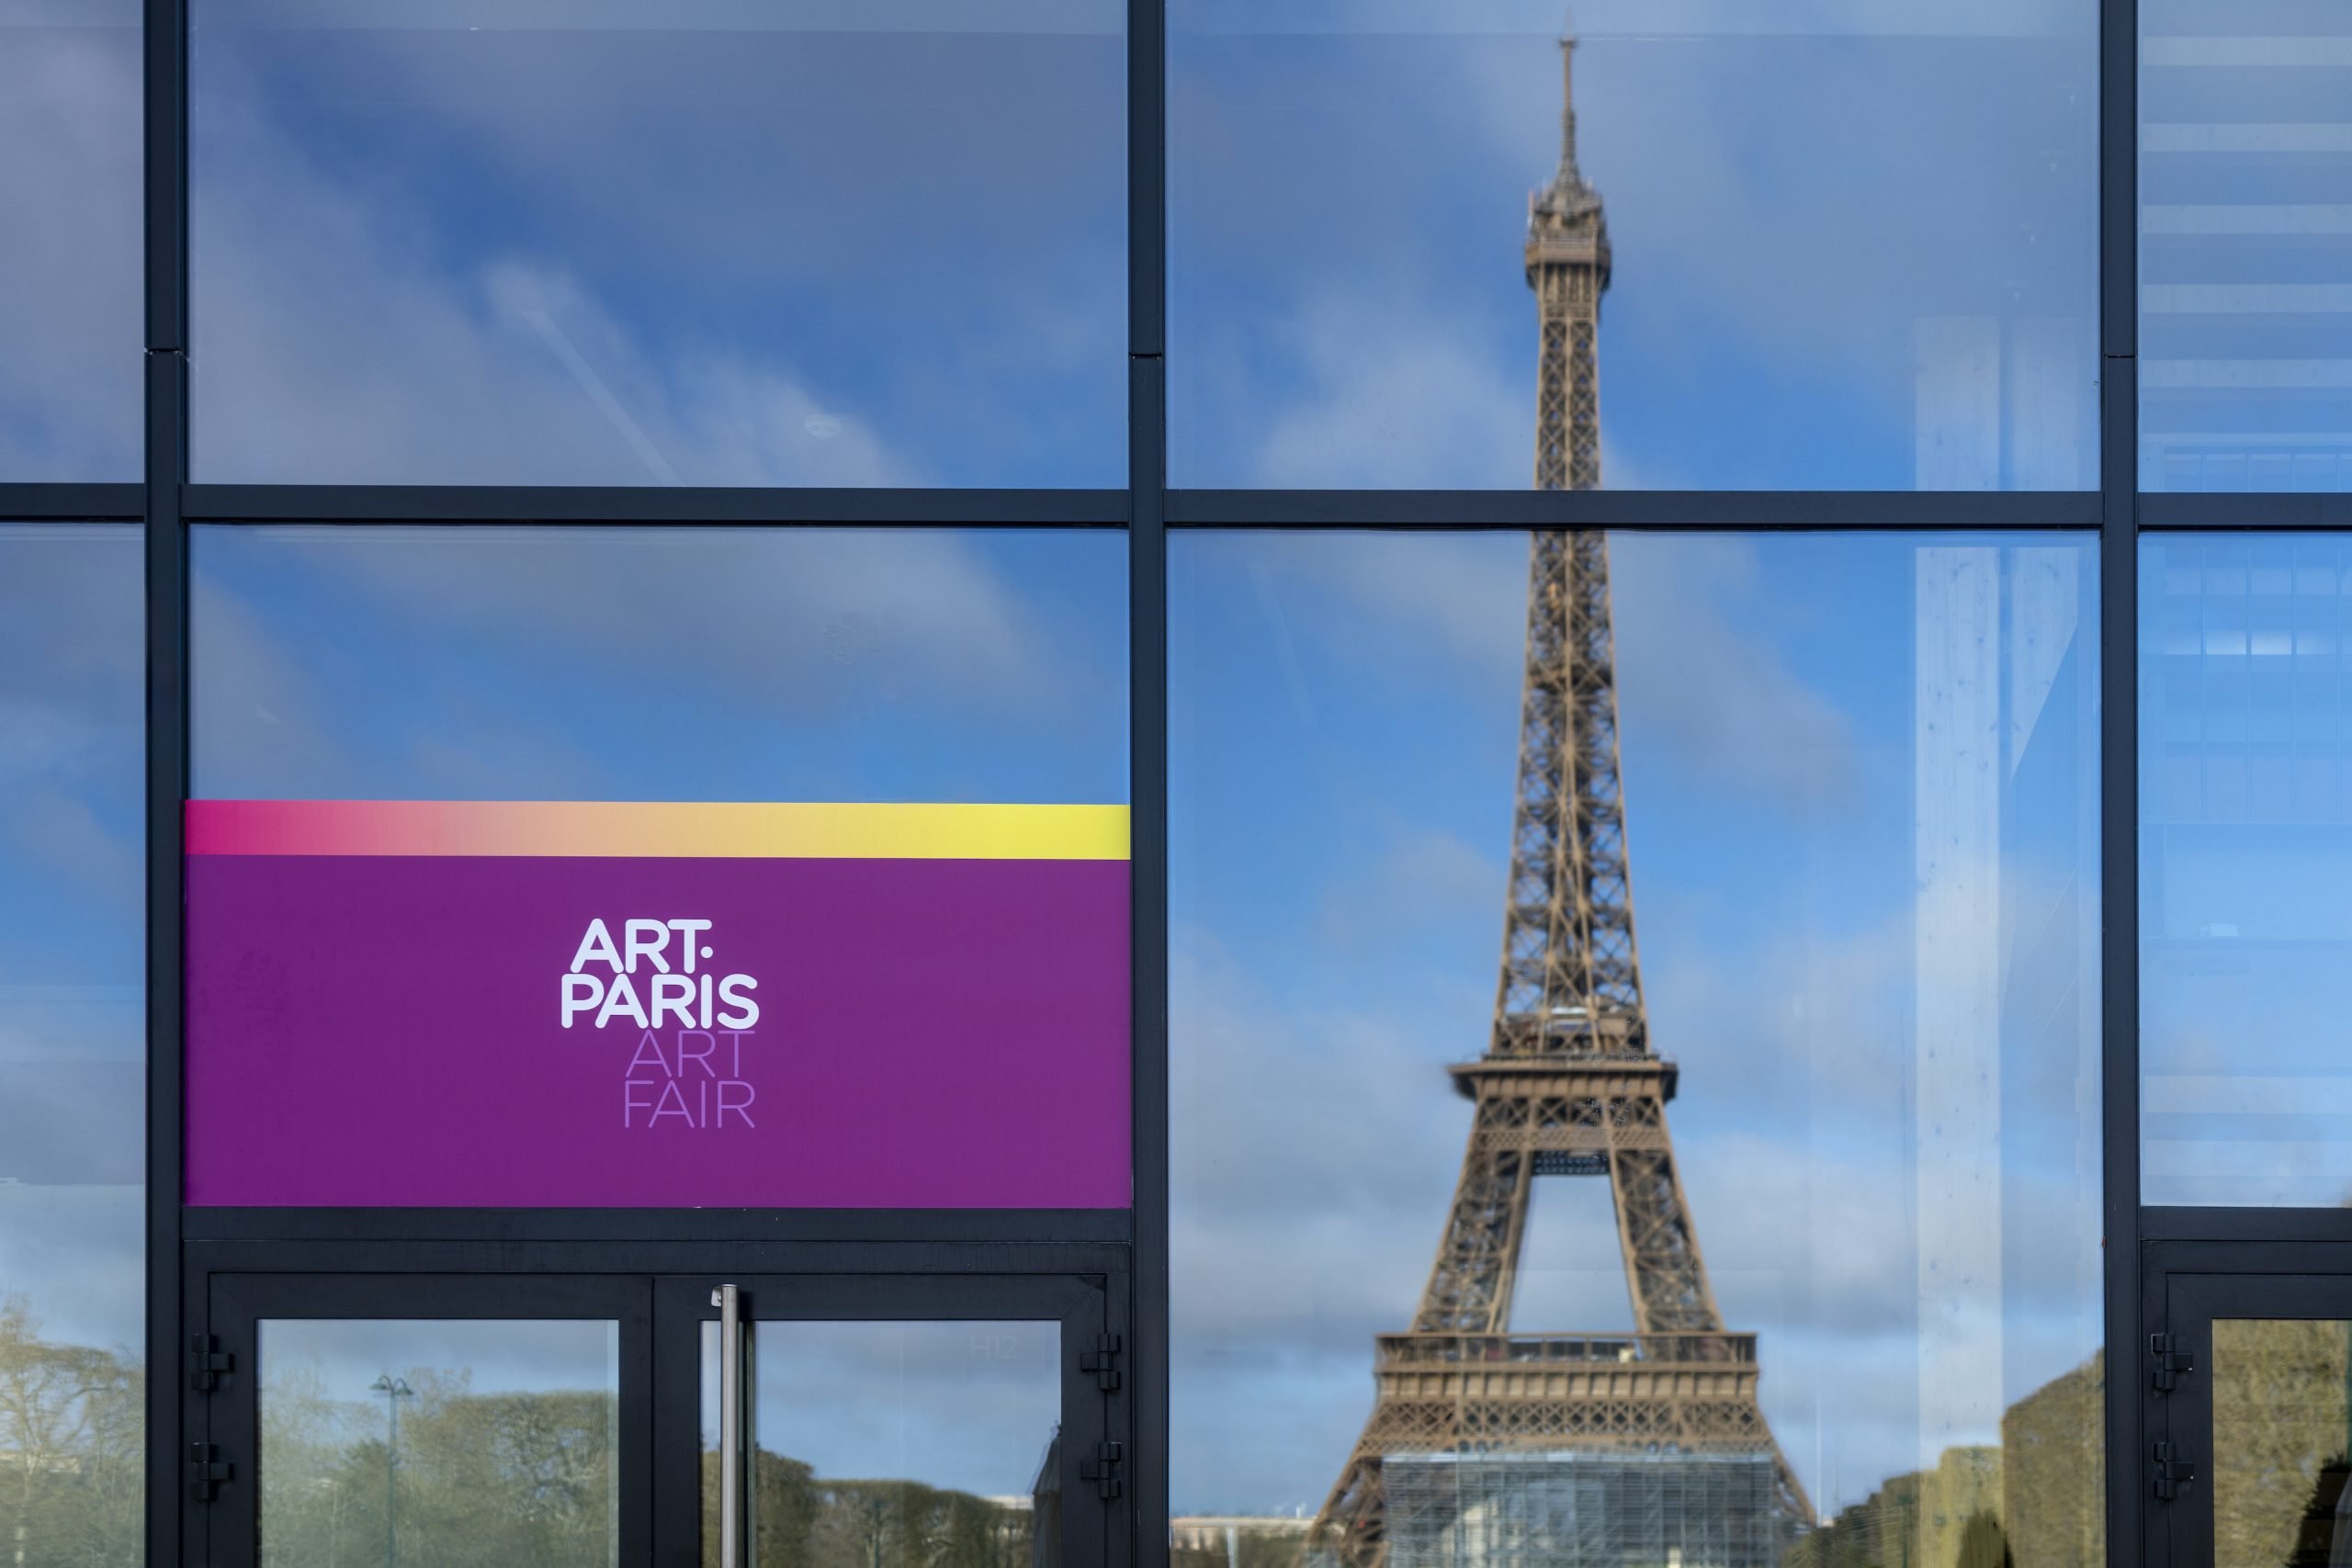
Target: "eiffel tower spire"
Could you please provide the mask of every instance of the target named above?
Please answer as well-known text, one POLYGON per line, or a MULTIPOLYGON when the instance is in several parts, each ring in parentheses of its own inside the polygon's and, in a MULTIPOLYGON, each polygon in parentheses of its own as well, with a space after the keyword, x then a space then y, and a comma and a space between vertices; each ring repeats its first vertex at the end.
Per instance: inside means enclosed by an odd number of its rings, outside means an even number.
MULTIPOLYGON (((1711 1289, 1666 1122, 1679 1074, 1651 1044, 1639 972, 1625 830, 1606 539, 1599 532, 1533 535, 1511 856, 1498 999, 1485 1055, 1450 1069, 1455 1089, 1474 1104, 1469 1146, 1412 1330, 1376 1340, 1374 1410, 1309 1535, 1308 1557, 1357 1568, 1453 1563, 1476 1557, 1564 1564, 1680 1560, 1737 1568, 1767 1568, 1812 1508, 1760 1413, 1756 1335, 1725 1331, 1711 1289), (1635 1328, 1632 1333, 1514 1334, 1510 1321, 1533 1179, 1543 1176, 1603 1176, 1610 1181, 1635 1328)), ((1600 198, 1577 168, 1573 99, 1564 110, 1562 164, 1551 185, 1532 197, 1525 261, 1540 321, 1536 487, 1593 489, 1600 481, 1596 324, 1611 262, 1600 198)))
POLYGON ((1611 251, 1600 197, 1578 168, 1573 89, 1574 38, 1565 36, 1560 41, 1563 63, 1563 144, 1561 163, 1550 185, 1532 195, 1524 252, 1526 277, 1538 300, 1539 349, 1535 489, 1597 489, 1600 483, 1597 363, 1599 302, 1611 279, 1611 251))
POLYGON ((1574 103, 1574 56, 1577 41, 1572 30, 1560 39, 1563 75, 1562 157, 1548 193, 1562 197, 1574 193, 1591 194, 1578 168, 1577 157, 1577 125, 1574 103))

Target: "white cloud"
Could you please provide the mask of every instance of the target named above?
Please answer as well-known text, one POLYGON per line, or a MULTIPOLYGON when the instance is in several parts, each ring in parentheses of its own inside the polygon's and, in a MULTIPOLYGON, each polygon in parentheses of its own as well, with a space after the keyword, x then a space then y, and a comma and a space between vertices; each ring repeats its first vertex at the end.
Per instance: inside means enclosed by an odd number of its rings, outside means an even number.
POLYGON ((1727 792, 1794 812, 1830 810, 1854 803, 1860 789, 1860 761, 1852 722, 1828 697, 1799 676, 1774 643, 1752 629, 1766 607, 1756 543, 1732 536, 1616 535, 1610 540, 1620 698, 1628 730, 1656 736, 1661 754, 1727 792))
POLYGON ((134 941, 141 858, 138 809, 144 775, 140 551, 133 530, 74 525, 0 529, 0 866, 57 902, 62 888, 96 897, 109 918, 125 921, 125 943, 134 941))
POLYGON ((141 419, 143 407, 140 80, 141 54, 136 28, 0 27, 0 209, 9 213, 7 243, 0 246, 0 480, 130 480, 141 474, 141 419))
POLYGON ((1376 846, 1369 846, 1364 864, 1343 873, 1322 890, 1321 928, 1335 949, 1356 948, 1379 938, 1405 937, 1473 915, 1492 912, 1506 883, 1507 866, 1445 829, 1399 826, 1376 846))
MULTIPOLYGON (((1724 794, 1798 814, 1850 805, 1860 787, 1860 756, 1852 721, 1830 697, 1797 672, 1767 623, 1773 609, 1756 541, 1736 536, 1620 536, 1610 542, 1620 705, 1629 734, 1690 777, 1704 779, 1724 794)), ((1443 680, 1514 705, 1525 643, 1528 543, 1525 534, 1455 535, 1371 532, 1339 536, 1234 537, 1211 547, 1264 567, 1283 584, 1295 630, 1338 653, 1338 667, 1368 680, 1443 680), (1452 670, 1431 671, 1429 655, 1442 655, 1452 670)))
POLYGON ((1474 318, 1450 318, 1410 299, 1380 292, 1340 289, 1312 297, 1276 333, 1275 343, 1295 362, 1302 384, 1257 434, 1254 483, 1272 488, 1432 488, 1491 486, 1515 467, 1532 472, 1532 363, 1516 377, 1482 352, 1481 330, 1474 318))
POLYGON ((353 34, 351 45, 271 28, 218 32, 199 72, 193 178, 194 463, 198 478, 276 481, 903 486, 1019 470, 1116 474, 1116 423, 1102 413, 1124 383, 1124 276, 1111 250, 1122 161, 1066 122, 1116 109, 1089 96, 1117 74, 1108 40, 1025 34, 962 39, 990 68, 955 62, 951 40, 908 34, 780 44, 753 31, 731 46, 673 28, 622 45, 593 27, 532 35, 527 51, 492 34, 435 29, 353 34), (363 49, 370 97, 407 106, 402 131, 308 123, 283 74, 351 68, 338 51, 363 49), (885 75, 933 115, 889 115, 859 81, 885 75), (940 180, 940 142, 962 125, 956 179, 940 180), (935 244, 954 248, 955 265, 921 270, 935 244), (426 153, 399 140, 412 133, 448 143, 426 153), (468 213, 468 201, 500 203, 496 219, 468 213), (781 85, 761 62, 801 73, 781 85))
MULTIPOLYGON (((1034 584, 956 533, 673 528, 567 530, 254 528, 202 542, 193 621, 199 793, 306 796, 381 793, 390 776, 436 794, 602 798, 630 761, 618 728, 707 710, 716 716, 684 742, 707 776, 741 783, 746 756, 718 763, 728 733, 750 737, 752 755, 874 715, 898 728, 987 718, 1012 726, 1090 771, 1116 739, 1123 701, 1118 653, 1072 614, 1062 589, 1034 584), (298 607, 306 603, 347 609, 366 634, 419 651, 394 668, 362 663, 298 607), (576 702, 601 691, 606 717, 585 719, 576 702)), ((1105 537, 1069 558, 1091 578, 1115 584, 1105 537)))
POLYGON ((707 345, 660 359, 576 279, 548 264, 510 257, 452 275, 432 240, 427 219, 371 190, 344 186, 250 100, 216 91, 198 181, 198 223, 192 286, 203 310, 192 352, 192 464, 198 476, 274 482, 499 483, 521 478, 579 483, 865 484, 920 482, 857 422, 836 414, 788 367, 707 345), (828 435, 810 423, 820 413, 838 422, 828 435))

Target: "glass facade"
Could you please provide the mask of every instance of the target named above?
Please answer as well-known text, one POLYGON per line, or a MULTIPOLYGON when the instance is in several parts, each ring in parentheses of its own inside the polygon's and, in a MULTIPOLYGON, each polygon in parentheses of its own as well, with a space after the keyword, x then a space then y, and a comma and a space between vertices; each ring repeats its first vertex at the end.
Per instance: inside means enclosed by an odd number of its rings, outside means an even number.
POLYGON ((1179 1512, 1363 1529, 1355 1472, 1378 1467, 1393 1562, 1833 1562, 1919 1508, 1928 1562, 1951 1562, 1966 1529, 1994 1532, 2018 1564, 2069 1561, 2051 1549, 2101 1507, 2094 1388, 2099 1343, 2097 551, 2064 534, 2019 544, 1983 536, 1283 536, 1189 533, 1171 546, 1171 1506, 1179 1512), (1548 1450, 1464 1458, 1483 1430, 1548 1430, 1548 1450), (1627 1426, 1677 1444, 1660 1451, 1607 1434, 1627 1426), (1563 724, 1577 735, 1567 776, 1553 773, 1563 724))
POLYGON ((0 0, 0 1568, 645 1562, 871 1568, 2304 1568, 2346 1556, 2352 1164, 2345 919, 2346 468, 2346 21, 2332 0, 1663 4, 1279 0, 0 0))
POLYGON ((387 13, 368 4, 196 0, 191 65, 192 471, 202 480, 680 485, 1116 485, 1125 475, 1123 7, 1110 0, 945 7, 922 0, 575 6, 503 0, 387 13))
POLYGON ((1505 0, 1370 6, 1312 0, 1170 0, 1169 21, 1170 457, 1173 482, 1204 487, 1527 487, 1538 375, 1532 266, 1518 265, 1530 209, 1566 173, 1599 197, 1604 239, 1597 346, 1605 423, 1600 482, 1615 489, 2067 490, 2095 482, 2097 7, 2087 0, 1882 6, 1577 6, 1571 119, 1562 122, 1561 10, 1505 0))

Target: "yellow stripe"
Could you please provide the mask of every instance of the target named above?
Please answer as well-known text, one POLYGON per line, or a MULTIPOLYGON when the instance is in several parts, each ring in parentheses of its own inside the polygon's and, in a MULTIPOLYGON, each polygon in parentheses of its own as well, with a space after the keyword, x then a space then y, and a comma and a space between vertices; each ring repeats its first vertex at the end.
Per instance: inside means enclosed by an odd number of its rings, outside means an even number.
MULTIPOLYGON (((587 848, 568 832, 569 853, 632 853, 700 857, 1125 860, 1130 851, 1129 813, 1125 807, 921 804, 729 804, 646 808, 656 819, 641 823, 654 845, 637 851, 587 848)), ((636 831, 614 835, 633 840, 636 831)))

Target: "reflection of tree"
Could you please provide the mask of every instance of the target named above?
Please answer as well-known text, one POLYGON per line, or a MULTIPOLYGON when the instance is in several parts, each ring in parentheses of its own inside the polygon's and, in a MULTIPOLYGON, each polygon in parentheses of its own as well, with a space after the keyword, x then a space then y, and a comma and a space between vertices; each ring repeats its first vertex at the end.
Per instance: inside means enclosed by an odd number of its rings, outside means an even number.
POLYGON ((2346 1325, 2339 1321, 2220 1319, 2212 1323, 2211 1379, 2213 1405, 2211 1479, 2216 1562, 2261 1565, 2303 1562, 2304 1535, 2315 1526, 2309 1514, 2327 1483, 2327 1461, 2344 1452, 2346 1440, 2346 1325))
POLYGON ((1963 1528, 1960 1540, 1958 1568, 2013 1568, 2012 1559, 1999 1521, 1990 1513, 1979 1512, 1970 1516, 1963 1528))
MULTIPOLYGON (((755 1458, 755 1562, 763 1568, 1031 1568, 1034 1521, 1031 1510, 912 1481, 820 1479, 808 1463, 761 1450, 755 1458)), ((716 1568, 718 1537, 718 1456, 703 1455, 703 1562, 716 1568)))
POLYGON ((11 1568, 96 1568, 136 1561, 142 1551, 143 1466, 142 1423, 143 1381, 138 1362, 119 1352, 46 1342, 22 1295, 0 1300, 0 1520, 6 1523, 0 1548, 11 1568))
MULTIPOLYGON (((590 1390, 472 1393, 469 1373, 415 1369, 403 1374, 417 1396, 402 1409, 395 1480, 399 1560, 403 1568, 538 1568, 607 1559, 614 1504, 613 1395, 590 1390)), ((380 1568, 385 1555, 387 1435, 380 1407, 326 1390, 315 1367, 272 1366, 263 1402, 261 1561, 271 1568, 380 1568)))
POLYGON ((1286 1521, 1267 1529, 1234 1528, 1228 1536, 1219 1531, 1219 1539, 1206 1540, 1185 1539, 1170 1546, 1170 1568, 1291 1568, 1300 1561, 1302 1533, 1286 1521))
POLYGON ((2098 1356, 2032 1392, 2004 1413, 2001 1446, 1958 1445, 1944 1451, 1934 1468, 1891 1478, 1867 1498, 1799 1540, 1782 1559, 1781 1568, 2101 1568, 2104 1563, 2103 1358, 2098 1356))
POLYGON ((2343 1540, 2347 1480, 2352 1478, 2352 1467, 2341 1454, 2321 1466, 2311 1495, 2306 1503, 2290 1553, 2285 1560, 2284 1568, 2335 1568, 2344 1546, 2352 1544, 2343 1540))

